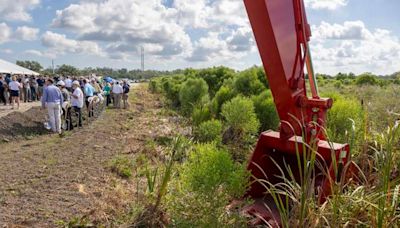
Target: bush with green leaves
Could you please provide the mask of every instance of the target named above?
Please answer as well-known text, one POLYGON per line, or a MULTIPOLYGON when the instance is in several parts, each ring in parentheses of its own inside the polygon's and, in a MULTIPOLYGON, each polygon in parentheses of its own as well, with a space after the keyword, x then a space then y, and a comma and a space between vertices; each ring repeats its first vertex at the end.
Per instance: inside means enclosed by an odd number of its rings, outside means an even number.
POLYGON ((248 96, 257 95, 263 92, 266 88, 263 84, 259 79, 258 72, 255 67, 250 69, 239 73, 235 80, 234 85, 236 92, 241 94, 245 96, 248 96))
POLYGON ((261 131, 270 130, 270 129, 275 130, 277 129, 280 120, 276 110, 275 104, 270 91, 268 90, 269 91, 264 91, 264 92, 257 96, 253 96, 252 98, 253 104, 254 102, 255 111, 260 122, 261 126, 261 131))
POLYGON ((239 96, 227 102, 222 106, 222 112, 221 114, 224 118, 229 131, 230 131, 231 135, 229 136, 230 140, 242 140, 247 138, 252 135, 257 133, 260 125, 259 121, 255 112, 254 104, 251 99, 239 96))
POLYGON ((231 88, 227 86, 222 86, 215 95, 211 102, 211 109, 214 116, 219 117, 220 115, 221 109, 223 104, 228 101, 235 97, 236 95, 235 91, 231 88))
POLYGON ((180 105, 179 94, 181 87, 181 82, 172 78, 163 78, 162 82, 162 86, 164 93, 166 97, 171 103, 172 106, 175 107, 179 107, 180 105))
POLYGON ((370 73, 365 73, 361 75, 359 75, 356 79, 356 85, 360 86, 367 85, 377 85, 379 82, 378 78, 374 75, 370 73))
POLYGON ((160 79, 159 78, 155 78, 155 79, 150 80, 149 85, 149 91, 153 93, 158 93, 162 92, 161 83, 160 79))
POLYGON ((198 105, 201 105, 208 102, 209 98, 208 91, 208 86, 206 82, 202 79, 200 78, 189 78, 188 80, 183 83, 181 88, 179 92, 179 100, 181 104, 181 108, 184 115, 190 115, 192 112, 194 107, 198 105))
POLYGON ((327 122, 327 130, 331 140, 342 143, 349 142, 353 141, 353 139, 357 141, 362 137, 362 132, 364 128, 364 113, 361 104, 355 99, 349 98, 345 98, 337 94, 330 97, 333 97, 334 101, 333 107, 328 111, 327 122))
POLYGON ((208 105, 204 105, 202 106, 198 106, 193 109, 192 116, 192 122, 194 126, 198 126, 202 123, 206 121, 211 119, 211 113, 210 109, 208 105))
POLYGON ((234 70, 231 69, 226 67, 220 66, 221 67, 216 67, 199 70, 195 73, 193 74, 196 78, 200 78, 204 79, 207 83, 209 87, 209 93, 213 96, 220 88, 223 84, 226 79, 228 79, 233 78, 235 74, 234 70))
POLYGON ((207 143, 214 142, 217 144, 221 143, 222 139, 222 134, 223 126, 220 120, 210 120, 200 124, 198 128, 195 131, 195 137, 199 142, 203 143, 207 143))
POLYGON ((219 149, 215 144, 199 144, 194 149, 190 155, 188 161, 183 166, 180 175, 183 185, 188 189, 206 194, 217 191, 221 188, 225 190, 233 197, 241 197, 245 192, 247 185, 247 171, 243 165, 236 164, 232 158, 229 152, 223 149, 219 149))
POLYGON ((249 175, 244 166, 235 163, 228 152, 218 148, 213 144, 201 144, 196 146, 191 153, 187 162, 182 166, 179 178, 171 187, 167 206, 172 222, 172 226, 183 227, 187 226, 202 227, 230 227, 241 224, 243 221, 238 214, 231 214, 226 212, 226 205, 234 198, 243 196, 247 188, 249 175))

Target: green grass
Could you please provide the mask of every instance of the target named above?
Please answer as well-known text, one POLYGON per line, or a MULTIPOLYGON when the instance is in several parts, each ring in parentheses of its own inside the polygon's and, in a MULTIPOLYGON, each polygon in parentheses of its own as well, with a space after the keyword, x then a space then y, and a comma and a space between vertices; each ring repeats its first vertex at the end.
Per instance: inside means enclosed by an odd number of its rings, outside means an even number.
POLYGON ((117 155, 110 161, 108 165, 111 170, 119 176, 123 178, 131 178, 133 173, 132 172, 132 171, 134 167, 134 161, 127 156, 123 155, 117 155))

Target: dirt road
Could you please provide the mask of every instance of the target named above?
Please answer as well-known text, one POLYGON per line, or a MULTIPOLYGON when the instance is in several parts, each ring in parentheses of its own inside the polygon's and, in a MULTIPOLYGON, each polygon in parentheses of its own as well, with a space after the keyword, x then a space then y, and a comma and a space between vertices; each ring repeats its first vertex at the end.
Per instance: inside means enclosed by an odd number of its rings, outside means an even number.
POLYGON ((142 150, 147 141, 159 137, 173 137, 178 127, 172 117, 164 116, 162 106, 158 96, 148 93, 146 87, 142 85, 131 91, 131 106, 129 110, 121 110, 107 109, 100 118, 84 128, 76 130, 63 137, 52 135, 41 135, 29 140, 22 140, 5 143, 0 145, 0 227, 54 227, 62 221, 67 222, 75 217, 84 215, 95 221, 108 226, 121 208, 126 210, 129 203, 130 193, 134 192, 133 184, 128 181, 120 179, 107 168, 109 161, 118 154, 127 154, 134 156, 137 152, 142 150), (125 194, 126 199, 122 200, 121 194, 125 194))

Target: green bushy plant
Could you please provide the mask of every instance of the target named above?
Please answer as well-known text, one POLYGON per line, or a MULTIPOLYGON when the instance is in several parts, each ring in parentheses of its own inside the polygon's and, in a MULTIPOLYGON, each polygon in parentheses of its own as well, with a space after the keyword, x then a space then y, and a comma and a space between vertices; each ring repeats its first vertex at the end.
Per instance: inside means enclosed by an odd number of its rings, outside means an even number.
POLYGON ((249 70, 241 72, 238 75, 235 79, 234 83, 234 87, 237 93, 239 93, 245 96, 248 96, 257 95, 264 91, 266 88, 259 79, 257 72, 257 70, 253 69, 249 69, 249 70))
POLYGON ((206 105, 202 106, 198 106, 193 109, 192 116, 192 121, 194 126, 198 126, 202 123, 206 121, 211 119, 211 112, 209 107, 207 106, 209 105, 206 105))
POLYGON ((362 136, 364 113, 361 105, 356 99, 346 98, 346 99, 341 96, 337 94, 333 96, 334 102, 333 107, 328 111, 327 122, 327 130, 331 140, 343 143, 346 142, 351 142, 353 135, 355 140, 359 140, 362 136))
POLYGON ((218 91, 223 84, 226 79, 228 79, 233 78, 235 74, 234 70, 231 69, 226 67, 220 66, 221 67, 216 67, 199 70, 195 73, 196 78, 200 78, 204 79, 207 83, 209 87, 209 92, 212 96, 213 95, 218 91))
POLYGON ((221 143, 222 139, 222 133, 223 127, 221 121, 217 120, 211 120, 201 123, 195 132, 195 136, 198 141, 204 143, 214 142, 218 144, 221 143))
POLYGON ((240 140, 245 139, 250 136, 258 132, 258 129, 260 125, 259 121, 255 112, 254 104, 251 99, 239 96, 227 102, 222 106, 222 114, 230 131, 232 135, 229 138, 232 140, 240 140))
POLYGON ((189 115, 192 113, 193 109, 196 105, 200 105, 207 102, 209 98, 208 93, 208 86, 206 82, 202 79, 200 79, 190 78, 182 84, 182 86, 179 92, 179 98, 181 105, 182 111, 185 115, 189 115))
POLYGON ((150 80, 149 85, 149 91, 152 93, 158 93, 162 92, 161 83, 161 81, 157 78, 155 79, 150 80))
POLYGON ((178 107, 180 106, 179 93, 181 89, 181 83, 178 81, 174 80, 170 78, 165 78, 163 81, 162 85, 164 93, 166 97, 171 103, 172 106, 174 107, 178 107))
POLYGON ((231 99, 236 96, 236 95, 235 91, 231 88, 225 85, 221 87, 215 95, 211 102, 212 112, 216 117, 219 117, 220 115, 221 109, 223 104, 231 99))
POLYGON ((379 82, 378 78, 370 73, 365 73, 361 75, 359 75, 356 79, 356 85, 360 86, 367 85, 377 85, 379 82))
POLYGON ((196 146, 190 155, 188 161, 183 165, 181 173, 181 179, 185 188, 206 194, 210 194, 211 192, 215 192, 220 188, 224 189, 233 197, 241 197, 247 186, 247 172, 244 166, 235 163, 227 150, 217 148, 215 144, 201 144, 196 146))
POLYGON ((260 122, 261 126, 261 130, 263 131, 271 129, 277 129, 277 128, 279 124, 279 117, 277 113, 273 99, 270 91, 268 90, 269 91, 264 91, 264 92, 257 96, 253 96, 252 98, 253 104, 254 102, 255 111, 260 122))
POLYGON ((234 197, 241 197, 245 192, 248 184, 248 173, 242 165, 235 164, 227 151, 219 149, 213 144, 203 144, 195 147, 190 156, 188 161, 182 166, 179 178, 171 185, 170 194, 168 198, 168 207, 173 226, 180 227, 234 227, 240 225, 244 225, 244 220, 240 217, 238 213, 228 213, 226 206, 234 197))

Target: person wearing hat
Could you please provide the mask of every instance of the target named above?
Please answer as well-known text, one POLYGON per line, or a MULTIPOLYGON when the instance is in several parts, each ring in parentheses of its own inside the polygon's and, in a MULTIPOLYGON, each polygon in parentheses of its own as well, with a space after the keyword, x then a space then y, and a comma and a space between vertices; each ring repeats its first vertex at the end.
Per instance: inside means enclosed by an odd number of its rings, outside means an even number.
POLYGON ((57 85, 61 91, 64 99, 64 102, 67 102, 71 100, 69 91, 67 90, 66 85, 64 81, 60 80, 61 81, 57 82, 57 85))
POLYGON ((53 79, 49 78, 46 82, 46 86, 43 93, 42 102, 42 106, 43 110, 46 106, 47 107, 49 119, 52 131, 55 133, 61 134, 61 108, 64 101, 62 94, 60 89, 55 86, 54 87, 54 83, 53 79))
POLYGON ((73 94, 72 92, 71 100, 71 104, 74 109, 75 112, 78 116, 78 126, 81 127, 82 127, 82 110, 84 102, 84 95, 80 87, 80 85, 79 81, 74 81, 72 84, 73 94))

